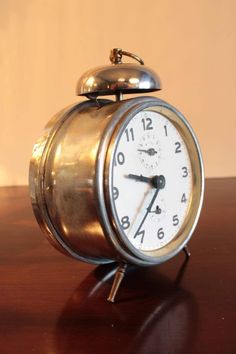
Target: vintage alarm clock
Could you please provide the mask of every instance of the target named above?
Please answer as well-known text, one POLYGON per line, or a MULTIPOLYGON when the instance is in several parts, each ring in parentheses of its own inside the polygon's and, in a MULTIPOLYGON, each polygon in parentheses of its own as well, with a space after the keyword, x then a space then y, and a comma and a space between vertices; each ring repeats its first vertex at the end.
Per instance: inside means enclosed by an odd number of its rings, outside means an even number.
POLYGON ((96 264, 101 264, 116 261, 120 262, 108 300, 113 301, 125 271, 127 264, 142 266, 159 264, 168 260, 183 249, 188 256, 187 244, 192 235, 197 223, 202 205, 204 188, 204 178, 202 158, 197 140, 192 129, 187 121, 177 109, 160 99, 139 94, 161 90, 160 80, 153 70, 145 66, 141 58, 135 55, 117 48, 112 50, 110 56, 111 64, 90 70, 79 79, 76 90, 77 95, 87 97, 87 100, 64 109, 55 115, 47 124, 44 134, 35 144, 30 165, 29 182, 33 209, 38 222, 51 243, 60 251, 79 260, 96 264), (122 56, 129 56, 140 63, 122 63, 122 56), (98 99, 98 96, 114 95, 116 100, 98 99), (138 94, 135 98, 123 99, 123 94, 138 94))

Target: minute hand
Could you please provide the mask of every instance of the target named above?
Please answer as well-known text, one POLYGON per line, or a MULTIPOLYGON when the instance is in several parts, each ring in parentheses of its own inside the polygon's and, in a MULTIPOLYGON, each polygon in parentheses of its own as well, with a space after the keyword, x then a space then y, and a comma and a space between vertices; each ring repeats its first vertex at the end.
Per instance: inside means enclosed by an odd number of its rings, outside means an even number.
POLYGON ((149 205, 146 210, 147 210, 142 221, 139 226, 135 234, 135 238, 138 235, 147 217, 147 216, 151 211, 153 205, 160 190, 161 189, 163 189, 165 185, 165 177, 162 175, 158 176, 154 176, 156 177, 156 190, 152 199, 149 205))

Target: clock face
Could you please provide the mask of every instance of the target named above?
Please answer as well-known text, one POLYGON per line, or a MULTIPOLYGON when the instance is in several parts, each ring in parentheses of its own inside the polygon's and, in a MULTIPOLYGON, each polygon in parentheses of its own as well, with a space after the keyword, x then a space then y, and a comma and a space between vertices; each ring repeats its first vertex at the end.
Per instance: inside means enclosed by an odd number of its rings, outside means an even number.
POLYGON ((192 197, 193 181, 190 157, 185 143, 176 125, 164 115, 153 110, 145 110, 138 113, 123 126, 118 135, 115 146, 110 170, 110 184, 109 189, 111 205, 115 223, 119 233, 128 240, 137 250, 146 252, 160 249, 172 241, 180 231, 186 220, 192 197))

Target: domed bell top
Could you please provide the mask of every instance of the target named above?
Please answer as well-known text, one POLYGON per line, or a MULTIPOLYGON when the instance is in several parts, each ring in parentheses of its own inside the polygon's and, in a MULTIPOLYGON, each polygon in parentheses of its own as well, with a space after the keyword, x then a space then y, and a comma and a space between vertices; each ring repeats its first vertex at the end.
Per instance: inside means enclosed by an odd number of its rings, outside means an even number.
POLYGON ((89 98, 106 95, 114 95, 134 93, 143 93, 161 90, 161 83, 159 78, 153 70, 145 66, 143 60, 136 55, 122 50, 118 48, 116 48, 111 51, 110 57, 111 65, 97 67, 86 72, 78 81, 76 89, 76 94, 82 96, 86 96, 89 98), (122 63, 122 55, 128 56, 138 61, 141 64, 126 63, 122 63))

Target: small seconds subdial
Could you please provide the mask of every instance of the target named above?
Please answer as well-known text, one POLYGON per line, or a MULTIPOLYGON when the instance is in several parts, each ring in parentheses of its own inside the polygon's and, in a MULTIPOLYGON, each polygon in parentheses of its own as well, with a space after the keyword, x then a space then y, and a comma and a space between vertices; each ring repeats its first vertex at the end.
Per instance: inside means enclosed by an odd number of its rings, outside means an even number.
POLYGON ((157 222, 159 223, 164 220, 164 219, 166 216, 166 210, 165 199, 162 194, 163 194, 163 191, 160 191, 159 197, 158 200, 150 212, 150 218, 154 225, 154 228, 157 222))
MULTIPOLYGON (((142 136, 138 144, 137 153, 138 151, 139 158, 143 166, 147 169, 153 170, 157 168, 158 164, 161 154, 160 144, 157 137, 156 137, 154 133, 149 131, 145 131, 142 136)), ((148 128, 152 128, 151 126, 148 128)))
POLYGON ((113 213, 121 233, 137 250, 147 252, 162 248, 176 237, 186 219, 191 201, 192 190, 193 186, 191 165, 188 151, 186 145, 177 128, 168 118, 155 111, 141 111, 133 117, 119 133, 115 147, 110 171, 111 175, 110 198, 113 213))

